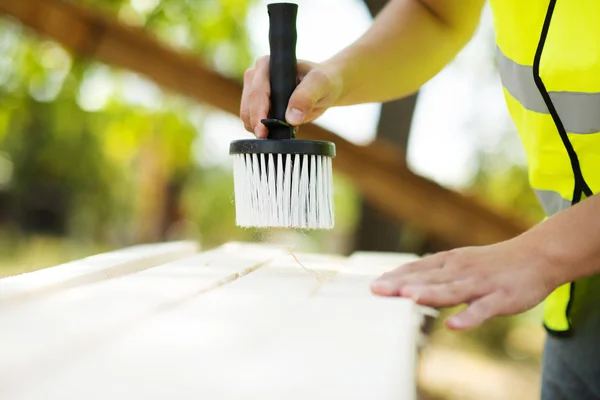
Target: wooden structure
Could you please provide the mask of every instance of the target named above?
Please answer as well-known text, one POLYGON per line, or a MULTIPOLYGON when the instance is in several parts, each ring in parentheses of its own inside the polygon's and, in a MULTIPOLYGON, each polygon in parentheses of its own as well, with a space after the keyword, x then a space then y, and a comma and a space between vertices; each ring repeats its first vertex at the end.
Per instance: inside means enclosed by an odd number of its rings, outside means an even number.
POLYGON ((375 297, 368 289, 370 281, 383 272, 414 259, 412 255, 359 253, 348 257, 291 253, 286 248, 253 244, 232 243, 198 254, 193 242, 175 242, 140 246, 94 256, 56 267, 0 280, 0 398, 4 400, 123 399, 206 399, 315 400, 346 399, 415 400, 420 325, 429 310, 418 307, 409 299, 375 297))
MULTIPOLYGON (((334 161, 334 168, 351 179, 367 201, 394 220, 419 227, 434 237, 451 246, 482 245, 509 239, 521 233, 528 225, 512 217, 493 210, 474 199, 463 196, 415 174, 408 169, 397 152, 381 141, 368 146, 358 146, 321 127, 312 124, 301 128, 303 138, 333 141, 337 146, 337 156, 334 161)), ((238 115, 242 88, 239 83, 225 78, 207 67, 191 55, 181 53, 167 47, 142 30, 124 25, 115 19, 65 0, 0 0, 0 12, 14 17, 40 33, 56 40, 74 52, 95 58, 108 64, 138 72, 165 88, 185 95, 229 113, 238 115)))

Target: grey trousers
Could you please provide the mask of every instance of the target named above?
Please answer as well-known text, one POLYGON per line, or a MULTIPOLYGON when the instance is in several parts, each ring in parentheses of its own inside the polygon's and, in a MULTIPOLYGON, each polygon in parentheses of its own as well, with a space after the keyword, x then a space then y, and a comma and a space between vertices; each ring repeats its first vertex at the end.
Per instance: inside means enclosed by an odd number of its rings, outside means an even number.
POLYGON ((563 338, 549 335, 546 341, 543 358, 542 375, 542 400, 591 400, 600 399, 600 277, 595 276, 585 280, 576 282, 574 296, 570 314, 573 328, 573 336, 563 338))

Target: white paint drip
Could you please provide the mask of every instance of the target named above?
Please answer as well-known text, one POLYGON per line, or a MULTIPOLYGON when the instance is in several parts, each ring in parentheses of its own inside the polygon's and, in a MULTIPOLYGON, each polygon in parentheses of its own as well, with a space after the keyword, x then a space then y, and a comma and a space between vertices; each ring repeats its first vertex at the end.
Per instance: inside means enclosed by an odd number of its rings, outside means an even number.
POLYGON ((277 227, 311 229, 330 229, 334 227, 332 161, 330 157, 310 155, 252 154, 236 154, 234 158, 234 187, 236 210, 236 224, 242 227, 277 227))

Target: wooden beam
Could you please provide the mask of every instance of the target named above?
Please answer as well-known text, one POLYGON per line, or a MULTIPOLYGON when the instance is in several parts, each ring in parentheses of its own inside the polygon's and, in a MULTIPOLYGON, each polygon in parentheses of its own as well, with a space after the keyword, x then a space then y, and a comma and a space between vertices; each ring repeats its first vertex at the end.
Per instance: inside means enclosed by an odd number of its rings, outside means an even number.
MULTIPOLYGON (((176 51, 162 44, 145 31, 124 25, 116 19, 73 3, 60 0, 0 0, 0 12, 10 15, 39 32, 59 42, 76 53, 95 58, 108 64, 134 71, 145 76, 165 88, 185 95, 237 116, 242 89, 240 83, 222 76, 209 68, 192 55, 176 51)), ((410 171, 392 147, 379 142, 366 146, 358 146, 317 125, 312 124, 301 127, 300 138, 333 141, 337 147, 337 156, 333 163, 335 169, 349 177, 368 200, 393 220, 412 223, 445 242, 455 246, 487 244, 512 238, 525 230, 528 226, 524 222, 498 212, 471 198, 466 197, 445 188, 410 171)))

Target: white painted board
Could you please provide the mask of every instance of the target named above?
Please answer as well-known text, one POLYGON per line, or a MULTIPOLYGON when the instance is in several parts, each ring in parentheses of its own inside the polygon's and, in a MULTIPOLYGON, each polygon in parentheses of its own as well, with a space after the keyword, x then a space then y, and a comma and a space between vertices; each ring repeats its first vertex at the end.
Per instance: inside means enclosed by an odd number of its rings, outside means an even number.
POLYGON ((232 243, 223 247, 128 274, 54 291, 43 296, 0 308, 0 398, 4 400, 113 399, 370 399, 415 399, 416 349, 419 321, 418 310, 410 300, 379 298, 364 290, 370 276, 359 265, 337 256, 298 254, 293 257, 285 247, 232 243))

